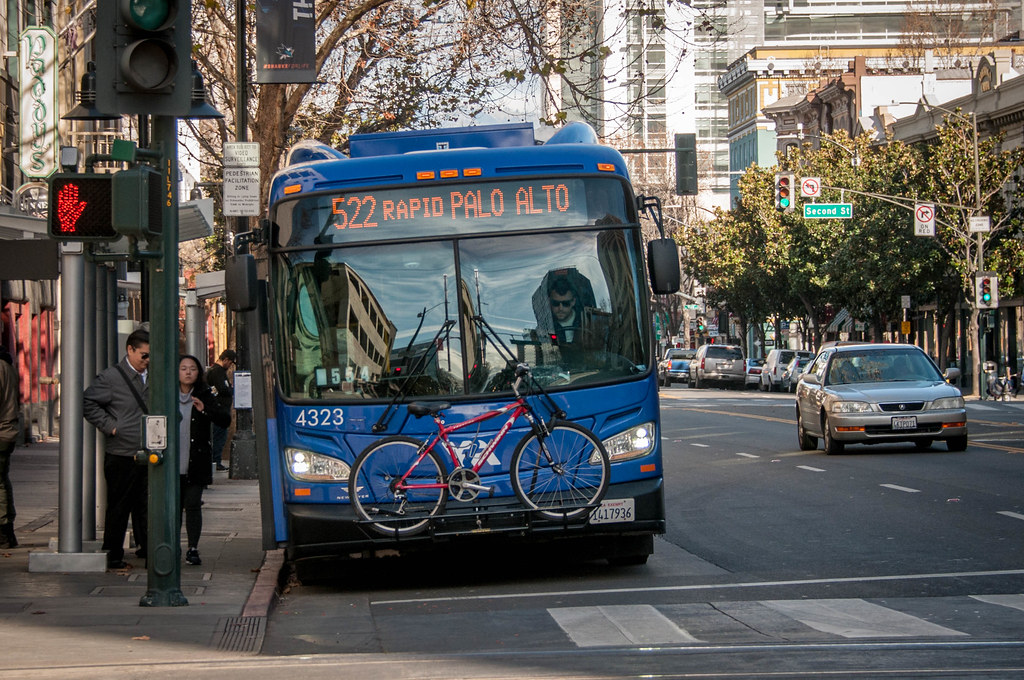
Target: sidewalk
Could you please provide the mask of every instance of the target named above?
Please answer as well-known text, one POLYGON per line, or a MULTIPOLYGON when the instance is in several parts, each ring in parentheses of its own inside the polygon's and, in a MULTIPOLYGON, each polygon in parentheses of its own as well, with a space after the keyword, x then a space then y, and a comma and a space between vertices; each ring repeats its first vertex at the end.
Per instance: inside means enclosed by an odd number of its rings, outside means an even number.
POLYGON ((226 472, 215 473, 215 483, 204 492, 203 531, 200 547, 202 566, 181 565, 181 588, 190 606, 149 608, 139 606, 140 597, 146 592, 147 574, 143 561, 128 552, 129 569, 103 573, 29 573, 29 551, 48 550, 51 539, 57 540, 59 442, 51 441, 18 448, 13 455, 11 475, 17 512, 15 531, 20 547, 0 551, 0 637, 3 641, 0 677, 26 669, 62 668, 73 676, 72 668, 129 663, 152 663, 226 659, 258 653, 282 558, 281 550, 266 553, 261 549, 258 489, 256 480, 230 480, 226 472))

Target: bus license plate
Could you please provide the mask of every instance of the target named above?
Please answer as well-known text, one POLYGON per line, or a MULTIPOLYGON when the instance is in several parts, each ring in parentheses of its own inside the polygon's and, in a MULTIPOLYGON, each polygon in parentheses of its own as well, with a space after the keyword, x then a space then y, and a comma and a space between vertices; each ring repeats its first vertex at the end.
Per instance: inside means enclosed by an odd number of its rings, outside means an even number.
POLYGON ((917 429, 917 421, 916 416, 893 416, 891 425, 893 430, 910 430, 917 429))
POLYGON ((630 522, 635 521, 635 505, 633 497, 624 499, 619 499, 605 500, 592 512, 589 522, 591 524, 630 522))

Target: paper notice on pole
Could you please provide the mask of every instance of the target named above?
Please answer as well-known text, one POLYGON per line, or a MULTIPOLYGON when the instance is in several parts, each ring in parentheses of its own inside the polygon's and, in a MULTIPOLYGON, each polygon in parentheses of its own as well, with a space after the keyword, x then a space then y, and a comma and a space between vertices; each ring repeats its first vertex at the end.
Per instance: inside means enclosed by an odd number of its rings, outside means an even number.
POLYGON ((231 168, 225 167, 223 171, 223 212, 225 216, 251 217, 260 215, 260 168, 246 167, 231 168))
POLYGON ((234 375, 234 408, 239 409, 252 409, 252 385, 251 372, 247 371, 236 371, 234 375))

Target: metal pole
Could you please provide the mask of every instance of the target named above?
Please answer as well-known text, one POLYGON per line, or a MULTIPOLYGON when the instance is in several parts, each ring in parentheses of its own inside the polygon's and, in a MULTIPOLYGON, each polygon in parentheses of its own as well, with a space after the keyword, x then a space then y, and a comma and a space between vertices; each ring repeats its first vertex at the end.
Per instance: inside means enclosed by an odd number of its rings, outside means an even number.
POLYGON ((177 118, 170 116, 153 116, 153 144, 161 153, 163 227, 160 242, 161 257, 148 262, 147 267, 151 268, 151 361, 149 375, 150 413, 166 417, 166 447, 162 463, 149 464, 147 591, 140 601, 140 606, 181 606, 189 604, 180 587, 181 552, 178 522, 180 506, 178 405, 177 401, 178 331, 178 189, 177 118))
POLYGON ((82 546, 82 502, 83 386, 83 348, 81 340, 85 331, 84 309, 85 303, 85 266, 82 243, 62 245, 61 299, 61 344, 62 360, 61 383, 61 411, 58 516, 58 553, 80 553, 82 546))
POLYGON ((185 322, 186 342, 186 352, 198 358, 205 364, 206 360, 205 341, 205 318, 203 312, 203 305, 198 299, 196 290, 186 290, 186 304, 185 308, 186 318, 185 322))
MULTIPOLYGON (((243 142, 248 141, 248 90, 247 39, 245 3, 236 3, 236 141, 243 142)), ((256 450, 251 409, 236 409, 236 430, 231 444, 230 475, 232 479, 252 479, 256 477, 256 450)), ((246 314, 239 314, 234 316, 236 324, 236 351, 238 355, 237 370, 252 371, 248 334, 251 330, 246 321, 246 314)), ((247 243, 242 246, 237 239, 238 235, 249 231, 248 217, 235 217, 235 234, 234 253, 241 254, 249 252, 247 243)))
MULTIPOLYGON (((90 302, 93 331, 84 333, 82 339, 84 356, 83 363, 83 379, 90 380, 98 373, 97 355, 98 349, 103 343, 103 336, 101 326, 104 314, 102 296, 105 292, 106 278, 101 269, 93 262, 87 261, 85 265, 85 300, 90 302)), ((94 426, 86 423, 83 430, 82 467, 83 474, 82 491, 82 532, 83 541, 94 541, 96 537, 95 492, 96 467, 93 463, 97 454, 97 442, 102 439, 94 426)))

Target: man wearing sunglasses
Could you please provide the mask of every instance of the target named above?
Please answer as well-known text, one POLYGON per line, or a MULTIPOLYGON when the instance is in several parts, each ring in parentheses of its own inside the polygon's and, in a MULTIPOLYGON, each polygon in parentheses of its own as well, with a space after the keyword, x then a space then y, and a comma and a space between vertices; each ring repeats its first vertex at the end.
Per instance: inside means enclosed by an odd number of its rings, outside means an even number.
POLYGON ((107 567, 113 569, 127 568, 123 547, 129 516, 132 522, 137 557, 146 559, 148 476, 148 467, 134 463, 134 454, 142 448, 142 418, 148 411, 148 369, 150 358, 149 331, 139 329, 129 335, 126 344, 126 356, 117 364, 102 371, 84 393, 83 412, 86 420, 105 435, 104 476, 106 483, 106 509, 104 525, 103 548, 107 555, 107 567))
POLYGON ((577 295, 566 277, 555 277, 549 282, 548 295, 554 329, 554 336, 560 346, 573 343, 579 341, 580 325, 580 316, 577 303, 577 295))

